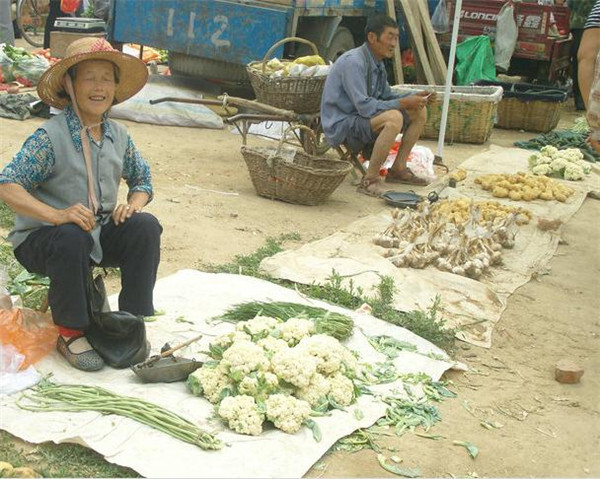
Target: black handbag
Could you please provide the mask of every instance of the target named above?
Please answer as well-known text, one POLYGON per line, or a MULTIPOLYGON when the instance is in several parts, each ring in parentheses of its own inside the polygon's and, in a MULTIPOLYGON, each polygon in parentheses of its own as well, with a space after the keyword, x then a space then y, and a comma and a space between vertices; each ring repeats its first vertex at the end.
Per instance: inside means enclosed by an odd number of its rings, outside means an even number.
POLYGON ((88 289, 88 302, 90 313, 90 325, 86 333, 86 337, 91 345, 107 364, 115 368, 125 368, 143 361, 148 357, 150 350, 150 345, 146 338, 145 324, 142 316, 137 316, 125 311, 109 311, 105 287, 102 275, 98 275, 94 278, 90 274, 88 289))

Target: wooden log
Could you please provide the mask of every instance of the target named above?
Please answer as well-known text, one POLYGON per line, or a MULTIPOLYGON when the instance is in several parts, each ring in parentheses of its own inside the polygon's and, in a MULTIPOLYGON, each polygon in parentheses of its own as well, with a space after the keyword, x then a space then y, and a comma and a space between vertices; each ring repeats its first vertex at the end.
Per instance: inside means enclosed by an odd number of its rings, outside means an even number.
POLYGON ((427 0, 417 0, 416 5, 420 15, 423 33, 425 40, 426 47, 432 70, 439 85, 444 84, 447 72, 447 66, 445 61, 430 19, 427 0))
MULTIPOLYGON (((394 50, 393 65, 394 76, 396 84, 404 84, 404 77, 402 67, 402 63, 400 51, 400 45, 398 40, 398 43, 394 50)), ((396 16, 394 0, 386 0, 386 11, 388 15, 396 21, 396 16)))
POLYGON ((409 31, 412 40, 413 46, 416 50, 415 59, 420 61, 427 83, 432 85, 437 83, 430 66, 422 35, 421 27, 421 23, 415 12, 411 6, 412 0, 396 0, 400 5, 404 14, 409 31))

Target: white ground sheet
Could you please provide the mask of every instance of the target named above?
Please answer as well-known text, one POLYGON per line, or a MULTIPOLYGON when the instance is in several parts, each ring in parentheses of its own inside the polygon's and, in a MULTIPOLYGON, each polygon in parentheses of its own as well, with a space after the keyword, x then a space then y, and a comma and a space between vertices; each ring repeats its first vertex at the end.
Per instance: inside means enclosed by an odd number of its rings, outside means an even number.
MULTIPOLYGON (((371 295, 382 274, 392 276, 398 289, 394 299, 395 307, 401 312, 430 306, 436 295, 441 295, 444 317, 450 325, 463 326, 463 330, 457 335, 460 339, 482 347, 491 347, 492 330, 506 306, 506 300, 517 288, 529 281, 534 274, 544 274, 558 245, 561 232, 545 232, 536 227, 538 218, 567 222, 581 206, 588 192, 600 190, 600 167, 594 165, 592 173, 584 181, 564 182, 576 191, 565 204, 554 201, 515 202, 507 199, 493 198, 489 192, 481 189, 473 181, 477 176, 493 173, 528 172, 527 160, 533 152, 528 150, 491 146, 488 150, 472 157, 459 166, 468 172, 467 179, 454 188, 446 187, 440 193, 441 197, 469 197, 476 201, 493 200, 512 206, 521 206, 530 210, 534 216, 530 224, 519 228, 514 249, 503 251, 503 266, 491 268, 491 273, 479 281, 440 271, 432 266, 422 270, 395 267, 391 262, 381 256, 383 249, 372 242, 374 236, 384 231, 391 221, 390 206, 378 214, 363 218, 327 238, 309 243, 296 250, 283 252, 262 261, 261 268, 271 276, 305 284, 326 282, 334 270, 345 278, 346 285, 351 281, 371 295)), ((430 188, 437 191, 445 183, 443 178, 430 188)))
MULTIPOLYGON (((292 436, 276 430, 267 430, 261 437, 242 436, 227 430, 213 415, 213 407, 208 401, 188 393, 183 382, 167 384, 143 384, 129 369, 118 370, 107 367, 96 373, 83 373, 72 368, 55 352, 35 366, 43 374, 53 373, 54 382, 98 385, 120 394, 139 397, 156 403, 197 423, 206 430, 216 431, 220 439, 231 446, 218 451, 205 451, 126 418, 98 414, 93 412, 71 413, 50 412, 46 413, 22 411, 14 404, 19 394, 0 397, 1 414, 0 423, 2 429, 31 443, 47 441, 79 443, 96 450, 110 462, 132 468, 145 477, 171 478, 300 477, 340 438, 349 434, 358 428, 370 426, 385 413, 386 405, 371 396, 363 396, 345 412, 335 410, 331 416, 315 418, 323 434, 322 442, 316 443, 307 427, 292 436), (357 420, 354 414, 356 407, 364 413, 363 419, 357 420)), ((235 304, 247 301, 291 301, 320 306, 352 316, 356 325, 354 334, 347 343, 348 347, 359 352, 363 362, 380 362, 384 358, 369 345, 367 336, 385 334, 416 345, 419 353, 403 352, 394 362, 401 373, 424 372, 436 380, 450 367, 457 366, 450 361, 432 359, 426 355, 432 353, 447 358, 437 347, 408 331, 381 321, 363 313, 357 313, 307 299, 296 292, 256 278, 236 275, 202 273, 194 270, 183 270, 158 281, 155 290, 155 307, 167 313, 146 324, 148 337, 152 344, 152 354, 156 354, 165 342, 175 345, 203 333, 202 340, 177 353, 179 357, 200 358, 198 352, 207 349, 208 341, 234 328, 230 323, 207 321, 235 304)), ((403 395, 401 383, 376 386, 372 389, 383 395, 396 389, 403 395)))

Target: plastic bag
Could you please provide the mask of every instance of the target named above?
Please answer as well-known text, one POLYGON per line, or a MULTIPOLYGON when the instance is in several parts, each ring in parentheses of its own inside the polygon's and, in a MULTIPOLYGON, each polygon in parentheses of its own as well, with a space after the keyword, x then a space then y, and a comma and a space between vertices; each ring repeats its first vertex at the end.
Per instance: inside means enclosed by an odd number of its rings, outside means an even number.
POLYGON ((7 345, 13 345, 25 358, 20 369, 25 369, 30 365, 40 360, 52 351, 55 347, 58 335, 58 330, 52 321, 49 314, 44 314, 28 309, 15 308, 11 310, 0 310, 0 342, 7 345))
POLYGON ((50 66, 50 62, 42 56, 34 55, 34 56, 23 58, 13 63, 12 72, 15 79, 17 81, 23 85, 28 87, 33 86, 38 84, 39 80, 43 74, 50 66))
POLYGON ((42 377, 31 365, 26 369, 19 372, 26 357, 20 353, 14 346, 0 343, 0 394, 11 394, 30 387, 38 383, 42 377))
POLYGON ((504 4, 497 17, 495 45, 495 64, 498 70, 504 73, 509 70, 510 61, 515 49, 518 35, 518 30, 514 15, 514 6, 509 2, 504 4))
POLYGON ((456 49, 456 53, 457 65, 455 69, 456 81, 456 85, 467 85, 475 82, 479 80, 485 80, 494 81, 496 78, 496 73, 494 56, 489 37, 482 35, 468 38, 459 44, 456 49))
POLYGON ((434 170, 434 154, 428 147, 416 145, 412 149, 407 162, 407 167, 419 178, 425 179, 430 182, 434 181, 437 177, 434 170))
POLYGON ((445 0, 439 0, 437 5, 432 16, 431 20, 434 32, 440 34, 448 32, 450 30, 450 26, 449 13, 446 4, 445 0))
POLYGON ((14 77, 12 72, 13 60, 8 57, 4 51, 5 44, 0 44, 0 83, 8 83, 13 81, 14 77))

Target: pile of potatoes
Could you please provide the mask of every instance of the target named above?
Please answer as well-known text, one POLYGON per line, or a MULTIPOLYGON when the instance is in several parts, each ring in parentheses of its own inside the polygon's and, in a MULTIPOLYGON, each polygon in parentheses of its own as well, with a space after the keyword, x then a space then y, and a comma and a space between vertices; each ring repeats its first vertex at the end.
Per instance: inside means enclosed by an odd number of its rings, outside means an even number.
POLYGON ((492 174, 481 176, 473 181, 485 190, 491 191, 493 196, 499 198, 508 198, 515 201, 532 201, 538 199, 549 201, 554 200, 564 202, 574 193, 573 189, 554 180, 545 176, 537 176, 519 172, 515 174, 492 174))
POLYGON ((528 224, 532 217, 531 211, 523 208, 507 206, 495 201, 487 201, 473 202, 468 199, 456 199, 454 200, 446 199, 439 202, 436 207, 432 212, 434 217, 438 218, 442 221, 450 221, 458 225, 466 223, 471 216, 471 207, 478 208, 481 213, 480 224, 502 220, 511 214, 516 214, 516 223, 519 225, 528 224))

